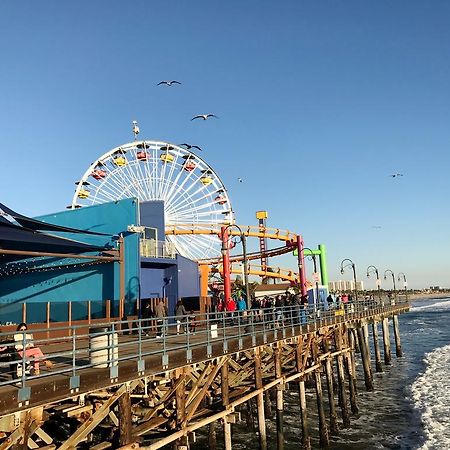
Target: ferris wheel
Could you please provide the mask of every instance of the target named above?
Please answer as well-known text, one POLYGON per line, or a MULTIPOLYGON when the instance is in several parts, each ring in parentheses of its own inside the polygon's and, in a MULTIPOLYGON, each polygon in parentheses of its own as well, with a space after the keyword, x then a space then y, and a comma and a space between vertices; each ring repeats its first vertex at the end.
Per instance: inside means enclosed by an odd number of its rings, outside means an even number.
MULTIPOLYGON (((106 152, 90 165, 77 185, 71 205, 71 209, 128 198, 135 197, 141 202, 145 201, 160 200, 164 201, 165 225, 170 226, 176 225, 180 229, 193 229, 197 226, 209 225, 214 226, 233 223, 233 214, 230 201, 225 187, 217 174, 203 159, 183 147, 160 141, 137 140, 106 152)), ((217 235, 191 234, 165 236, 167 240, 173 244, 177 252, 183 256, 195 260, 214 257, 220 254, 220 241, 217 235)))

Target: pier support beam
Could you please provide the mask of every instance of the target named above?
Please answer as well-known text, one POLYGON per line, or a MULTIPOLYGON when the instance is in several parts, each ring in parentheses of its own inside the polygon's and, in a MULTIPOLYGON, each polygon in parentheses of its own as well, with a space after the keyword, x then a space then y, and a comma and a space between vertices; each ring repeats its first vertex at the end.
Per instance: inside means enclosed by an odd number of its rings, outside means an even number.
MULTIPOLYGON (((333 434, 337 433, 339 429, 338 425, 336 409, 334 391, 334 381, 331 357, 327 357, 324 362, 326 375, 327 385, 328 398, 329 402, 330 426, 330 432, 333 434)), ((324 339, 324 350, 327 354, 330 351, 328 341, 324 339)))
MULTIPOLYGON (((182 428, 186 417, 186 399, 185 395, 186 383, 185 373, 183 369, 179 369, 175 371, 177 376, 175 380, 176 388, 175 394, 176 408, 176 416, 177 428, 180 429, 182 428)), ((174 449, 182 448, 187 450, 189 446, 188 436, 183 436, 174 443, 174 449)))
POLYGON ((388 319, 387 317, 382 320, 382 333, 383 337, 384 355, 384 359, 385 365, 390 365, 391 363, 391 346, 390 342, 389 323, 388 319))
MULTIPOLYGON (((303 377, 300 377, 298 383, 300 407, 301 424, 302 428, 302 433, 301 446, 302 450, 310 450, 311 448, 308 426, 307 413, 306 397, 305 382, 303 377)), ((296 368, 299 373, 304 370, 303 365, 303 351, 307 352, 309 350, 304 348, 302 337, 300 337, 296 347, 296 368)))
MULTIPOLYGON (((228 360, 221 366, 221 383, 222 403, 224 407, 228 406, 230 402, 229 393, 229 373, 228 360)), ((223 419, 224 441, 224 446, 225 450, 231 450, 232 448, 231 429, 231 425, 229 421, 227 415, 223 419)))
MULTIPOLYGON (((345 387, 345 377, 344 372, 343 357, 341 353, 336 356, 338 371, 337 369, 338 380, 338 384, 340 400, 340 404, 342 415, 343 423, 344 427, 350 427, 350 419, 349 414, 347 397, 345 387)), ((342 327, 335 330, 334 335, 336 350, 341 352, 342 348, 342 327)))
POLYGON ((351 352, 346 353, 345 358, 345 366, 349 384, 350 402, 351 410, 353 414, 357 414, 359 411, 357 404, 357 395, 356 378, 356 374, 354 356, 353 335, 347 331, 346 339, 345 341, 351 352))
POLYGON ((378 334, 378 323, 376 319, 373 320, 372 327, 373 340, 375 359, 375 368, 376 372, 383 372, 382 364, 381 359, 381 354, 379 345, 378 334))
MULTIPOLYGON (((258 427, 259 432, 260 450, 267 450, 267 440, 266 429, 265 416, 264 393, 260 392, 257 396, 258 427)), ((260 349, 256 347, 254 358, 255 384, 256 389, 260 389, 263 387, 261 365, 260 349)))
POLYGON ((124 446, 132 443, 132 427, 131 404, 130 392, 126 392, 118 399, 119 419, 119 445, 124 446))
MULTIPOLYGON (((284 407, 283 396, 284 384, 281 383, 277 385, 276 392, 276 412, 277 434, 277 450, 284 450, 284 426, 283 422, 284 418, 284 407)), ((281 351, 281 344, 282 343, 278 342, 274 352, 275 377, 279 380, 282 376, 281 351)))
POLYGON ((366 341, 365 337, 364 328, 362 327, 358 327, 357 332, 360 349, 362 361, 365 380, 365 386, 368 391, 373 391, 373 379, 371 367, 370 362, 370 356, 369 349, 366 345, 366 341))
MULTIPOLYGON (((321 380, 320 370, 320 366, 314 370, 315 386, 317 403, 319 423, 320 447, 325 447, 329 445, 329 437, 327 425, 325 415, 323 401, 323 394, 321 380)), ((315 341, 313 344, 313 356, 315 364, 319 364, 317 343, 315 341)))
POLYGON ((394 314, 393 317, 393 327, 395 340, 396 352, 396 356, 398 357, 402 357, 403 355, 401 345, 400 334, 398 318, 398 315, 394 314))

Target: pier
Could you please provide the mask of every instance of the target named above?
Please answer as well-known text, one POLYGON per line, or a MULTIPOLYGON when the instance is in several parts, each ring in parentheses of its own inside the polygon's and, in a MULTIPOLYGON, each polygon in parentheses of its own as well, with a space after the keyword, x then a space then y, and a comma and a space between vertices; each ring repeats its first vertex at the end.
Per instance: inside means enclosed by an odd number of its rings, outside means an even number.
MULTIPOLYGON (((53 369, 42 369, 38 375, 29 375, 18 367, 27 363, 22 359, 0 363, 0 450, 19 448, 64 449, 87 448, 98 450, 110 448, 155 450, 161 448, 190 449, 199 429, 208 436, 210 449, 217 448, 217 434, 222 433, 225 449, 233 449, 233 424, 246 419, 243 413, 254 415, 257 422, 255 437, 262 449, 268 449, 265 412, 271 406, 269 393, 273 392, 276 415, 277 449, 284 449, 284 393, 286 388, 297 385, 302 431, 298 441, 302 449, 311 448, 310 411, 317 410, 321 447, 327 446, 331 433, 352 425, 352 417, 358 410, 355 364, 362 364, 366 390, 373 390, 373 370, 382 371, 382 365, 391 363, 390 329, 395 337, 396 357, 402 356, 398 315, 409 310, 408 301, 399 297, 391 300, 362 301, 347 305, 345 309, 320 310, 311 305, 303 311, 293 307, 265 310, 260 317, 249 311, 241 315, 226 313, 205 313, 196 317, 195 330, 188 316, 182 320, 180 334, 176 333, 176 318, 167 318, 155 332, 155 321, 141 319, 98 321, 94 324, 74 323, 70 326, 33 327, 34 340, 53 364, 53 369), (306 389, 313 387, 317 402, 307 404, 306 389), (67 421, 65 436, 58 430, 59 424, 67 421), (368 326, 375 330, 372 334, 373 342, 369 343, 368 326), (381 323, 383 346, 379 341, 378 327, 381 323), (371 345, 374 349, 375 361, 371 361, 371 345), (163 337, 154 338, 157 330, 163 337), (380 357, 384 348, 384 362, 380 357)), ((3 341, 12 334, 2 331, 0 337, 3 341)))

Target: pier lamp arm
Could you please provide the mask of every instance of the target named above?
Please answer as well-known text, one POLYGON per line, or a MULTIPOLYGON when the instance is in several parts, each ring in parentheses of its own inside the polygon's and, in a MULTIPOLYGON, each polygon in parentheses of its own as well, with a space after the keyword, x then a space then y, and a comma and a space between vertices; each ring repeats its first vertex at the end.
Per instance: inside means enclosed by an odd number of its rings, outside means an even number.
POLYGON ((341 261, 340 268, 341 274, 344 274, 345 268, 350 267, 352 268, 354 281, 355 285, 355 296, 356 302, 358 299, 357 281, 356 272, 356 268, 354 262, 350 259, 346 258, 341 261), (348 264, 343 265, 345 264, 343 263, 348 262, 348 264))
MULTIPOLYGON (((244 272, 244 281, 246 296, 247 308, 250 308, 250 296, 248 276, 248 263, 247 254, 246 239, 245 235, 242 230, 238 225, 234 224, 228 224, 224 229, 225 231, 235 228, 239 231, 239 236, 240 240, 239 241, 242 245, 243 256, 244 272)), ((228 242, 222 241, 222 253, 228 249, 228 242)))
POLYGON ((394 293, 395 294, 396 289, 395 276, 394 272, 392 270, 388 269, 386 269, 384 273, 384 278, 386 281, 387 277, 387 273, 388 275, 390 272, 392 279, 393 283, 393 287, 394 293))

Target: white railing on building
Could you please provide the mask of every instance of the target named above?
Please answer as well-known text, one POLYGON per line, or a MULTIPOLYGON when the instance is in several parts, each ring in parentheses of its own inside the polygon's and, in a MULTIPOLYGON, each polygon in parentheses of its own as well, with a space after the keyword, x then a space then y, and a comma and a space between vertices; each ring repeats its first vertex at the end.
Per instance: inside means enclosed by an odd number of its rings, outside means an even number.
POLYGON ((173 244, 169 242, 162 241, 158 241, 153 239, 140 239, 140 251, 141 257, 158 258, 170 258, 174 259, 176 256, 176 250, 173 244))

